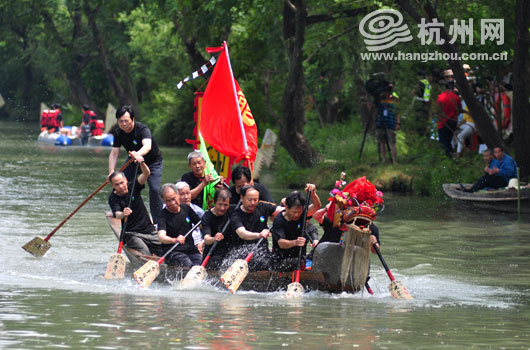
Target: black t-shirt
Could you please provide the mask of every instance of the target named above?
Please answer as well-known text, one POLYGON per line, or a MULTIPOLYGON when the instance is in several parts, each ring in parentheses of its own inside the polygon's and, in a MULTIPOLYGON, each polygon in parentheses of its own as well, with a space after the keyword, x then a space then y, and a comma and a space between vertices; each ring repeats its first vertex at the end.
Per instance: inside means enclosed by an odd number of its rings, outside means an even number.
MULTIPOLYGON (((325 215, 323 221, 321 225, 324 229, 324 233, 319 243, 326 242, 339 243, 342 235, 342 231, 337 227, 333 227, 333 223, 325 215)), ((380 245, 379 234, 379 229, 373 222, 370 226, 371 234, 376 236, 378 242, 380 245)))
POLYGON ((113 146, 118 148, 123 145, 127 152, 132 151, 139 151, 142 147, 142 139, 151 139, 151 150, 144 156, 145 164, 150 165, 162 161, 162 154, 148 127, 142 123, 134 121, 134 129, 130 133, 126 133, 118 127, 113 131, 114 137, 114 141, 113 146))
MULTIPOLYGON (((241 207, 237 208, 231 216, 231 226, 235 233, 239 227, 244 227, 247 231, 254 232, 260 232, 268 227, 267 222, 268 218, 275 212, 277 206, 273 204, 265 202, 259 202, 255 210, 251 213, 244 212, 241 207)), ((241 240, 243 244, 252 244, 257 243, 259 239, 254 240, 241 240)), ((264 247, 268 249, 268 240, 263 240, 261 244, 264 247)))
MULTIPOLYGON (((273 199, 268 189, 265 185, 256 182, 253 187, 259 192, 259 200, 267 202, 274 203, 273 199)), ((240 198, 240 194, 237 193, 234 185, 233 184, 230 188, 231 196, 230 204, 236 204, 239 202, 240 198)))
MULTIPOLYGON (((131 192, 133 196, 130 207, 132 212, 127 219, 126 231, 142 233, 151 233, 155 230, 153 224, 152 224, 140 192, 146 186, 140 184, 136 178, 134 192, 132 192, 132 187, 133 183, 131 180, 128 184, 128 193, 123 196, 119 196, 114 190, 110 195, 108 201, 110 207, 113 213, 124 210, 129 204, 130 196, 131 192)), ((122 227, 124 224, 124 219, 122 219, 122 227)))
MULTIPOLYGON (((217 216, 210 210, 206 211, 202 218, 201 229, 203 237, 206 235, 213 237, 219 232, 221 232, 236 206, 230 206, 229 210, 222 216, 217 216)), ((215 249, 212 253, 212 256, 225 256, 231 248, 241 244, 241 240, 228 224, 226 229, 223 234, 224 239, 218 242, 215 249)), ((213 245, 205 245, 203 256, 206 256, 213 245)))
MULTIPOLYGON (((181 203, 179 213, 171 213, 165 208, 163 209, 159 218, 158 227, 159 230, 165 230, 167 235, 170 237, 176 238, 180 235, 184 235, 190 231, 194 224, 201 220, 195 212, 190 206, 181 203)), ((173 251, 195 252, 199 252, 198 251, 194 244, 192 233, 190 233, 186 238, 184 245, 180 244, 173 251)), ((162 244, 162 248, 165 254, 174 244, 162 244)))
MULTIPOLYGON (((191 190, 195 188, 201 184, 202 180, 201 178, 197 178, 193 173, 194 172, 189 172, 182 175, 181 180, 185 182, 189 185, 190 189, 191 190)), ((191 202, 202 208, 203 208, 203 204, 204 188, 191 202)))
POLYGON ((339 243, 342 235, 342 231, 337 227, 333 227, 333 223, 327 218, 326 214, 323 218, 323 222, 321 224, 322 228, 323 226, 324 233, 320 241, 318 242, 324 242, 339 243))
MULTIPOLYGON (((278 242, 279 239, 294 240, 301 236, 301 232, 304 220, 302 216, 296 221, 289 221, 285 218, 284 213, 280 213, 275 219, 273 223, 272 229, 273 245, 273 252, 278 255, 286 258, 293 257, 298 257, 299 251, 299 247, 294 247, 287 249, 280 249, 278 242)), ((306 251, 306 246, 304 246, 302 252, 305 257, 306 251)), ((308 243, 307 235, 304 235, 308 243)), ((307 232, 307 226, 306 229, 307 232)))

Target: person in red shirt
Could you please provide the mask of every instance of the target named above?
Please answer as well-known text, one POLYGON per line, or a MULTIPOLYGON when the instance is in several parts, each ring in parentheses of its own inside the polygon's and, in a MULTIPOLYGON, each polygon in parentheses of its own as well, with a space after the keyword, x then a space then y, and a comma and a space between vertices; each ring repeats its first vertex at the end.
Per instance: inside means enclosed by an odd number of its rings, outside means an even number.
POLYGON ((438 124, 437 126, 440 146, 449 157, 452 151, 451 139, 452 140, 457 124, 458 116, 461 111, 461 99, 453 92, 454 86, 454 81, 446 81, 446 90, 439 95, 437 101, 437 106, 438 124))

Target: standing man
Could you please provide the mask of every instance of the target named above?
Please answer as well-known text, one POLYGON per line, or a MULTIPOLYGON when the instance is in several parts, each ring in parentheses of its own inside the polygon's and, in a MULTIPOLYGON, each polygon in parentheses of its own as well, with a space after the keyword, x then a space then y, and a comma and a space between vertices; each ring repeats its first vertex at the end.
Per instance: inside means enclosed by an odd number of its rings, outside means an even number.
POLYGON ((453 91, 455 84, 453 80, 449 81, 446 81, 446 90, 439 95, 436 103, 438 109, 437 113, 438 117, 438 122, 437 126, 440 145, 445 152, 447 156, 450 156, 452 149, 452 141, 454 133, 456 129, 458 117, 461 111, 461 100, 453 91))
POLYGON ((424 70, 418 70, 418 78, 417 86, 414 92, 414 116, 411 127, 419 136, 423 137, 428 135, 428 132, 430 101, 432 87, 430 82, 432 79, 432 75, 428 76, 426 75, 424 70))
MULTIPOLYGON (((109 174, 114 172, 117 162, 121 145, 129 153, 129 157, 133 157, 142 156, 150 170, 151 174, 147 180, 149 187, 149 200, 151 216, 155 224, 158 224, 158 218, 162 209, 162 201, 159 192, 161 181, 163 162, 161 152, 148 127, 142 123, 136 122, 133 108, 128 105, 119 107, 116 113, 116 118, 118 122, 118 127, 113 131, 114 137, 114 144, 109 156, 108 167, 109 165, 109 174)), ((134 165, 129 165, 124 172, 127 178, 131 180, 134 174, 134 165)))
POLYGON ((395 131, 400 129, 400 116, 398 112, 398 101, 393 94, 391 85, 389 85, 389 89, 384 91, 380 94, 380 98, 377 103, 376 133, 379 149, 381 153, 382 161, 386 163, 386 154, 387 148, 390 148, 391 156, 393 164, 397 164, 396 136, 395 131))
POLYGON ((140 164, 141 174, 137 179, 133 179, 129 183, 123 173, 118 171, 112 173, 109 178, 113 191, 109 197, 108 201, 114 217, 121 219, 123 227, 127 219, 126 231, 124 233, 124 242, 128 248, 134 249, 144 255, 159 254, 161 247, 156 230, 150 219, 142 198, 141 193, 150 174, 150 171, 142 156, 136 156, 134 161, 140 164), (127 206, 130 201, 131 205, 127 206), (134 193, 132 190, 134 185, 134 193))

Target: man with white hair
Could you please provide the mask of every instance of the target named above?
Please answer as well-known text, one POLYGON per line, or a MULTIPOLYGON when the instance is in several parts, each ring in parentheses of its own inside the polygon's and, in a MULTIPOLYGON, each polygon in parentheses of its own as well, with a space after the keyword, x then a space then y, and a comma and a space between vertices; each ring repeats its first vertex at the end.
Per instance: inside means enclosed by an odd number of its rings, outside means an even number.
MULTIPOLYGON (((200 151, 196 150, 188 154, 187 158, 188 160, 188 165, 191 171, 182 175, 181 180, 185 182, 189 185, 191 197, 191 202, 200 207, 203 208, 203 204, 204 188, 210 183, 215 181, 214 177, 211 174, 205 175, 206 162, 204 156, 200 151)), ((224 179, 220 177, 219 185, 215 188, 220 188, 224 179)))
POLYGON ((165 261, 169 265, 174 265, 184 267, 190 267, 201 264, 202 256, 195 245, 191 234, 185 235, 189 232, 193 225, 201 221, 197 214, 188 205, 181 203, 176 186, 170 183, 162 186, 160 190, 161 196, 163 201, 166 206, 162 211, 159 218, 158 229, 158 237, 162 245, 163 254, 167 253, 176 243, 180 243, 175 249, 168 254, 165 261))
MULTIPOLYGON (((185 204, 191 207, 196 214, 201 218, 204 214, 204 210, 202 208, 191 202, 191 192, 189 184, 183 181, 179 181, 175 185, 181 204, 185 204)), ((204 246, 204 241, 201 232, 198 228, 192 232, 194 243, 198 250, 202 253, 204 246)))

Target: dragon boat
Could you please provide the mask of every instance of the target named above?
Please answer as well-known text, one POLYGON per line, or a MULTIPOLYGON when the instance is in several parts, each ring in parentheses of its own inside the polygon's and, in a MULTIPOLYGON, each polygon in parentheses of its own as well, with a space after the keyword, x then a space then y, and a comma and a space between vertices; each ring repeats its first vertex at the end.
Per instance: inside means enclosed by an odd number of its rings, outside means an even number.
MULTIPOLYGON (((315 290, 333 293, 340 293, 344 292, 353 293, 363 290, 369 271, 369 264, 358 262, 366 259, 369 253, 366 244, 362 247, 355 245, 360 241, 369 242, 370 231, 354 224, 348 224, 344 235, 345 239, 343 244, 324 242, 318 245, 314 252, 311 270, 301 271, 300 276, 300 283, 309 291, 315 290)), ((239 290, 262 292, 273 292, 285 290, 292 281, 292 271, 282 272, 265 270, 261 271, 251 272, 247 275, 239 290)), ((185 277, 189 269, 171 267, 162 262, 157 280, 159 282, 175 282, 185 277)), ((135 250, 124 246, 123 250, 129 261, 128 267, 135 271, 150 260, 158 260, 158 256, 146 256, 135 250)), ((109 212, 105 214, 114 236, 118 239, 121 231, 121 223, 119 219, 113 217, 109 212)), ((221 282, 220 277, 224 271, 208 270, 208 277, 206 282, 220 288, 225 288, 221 282)))

